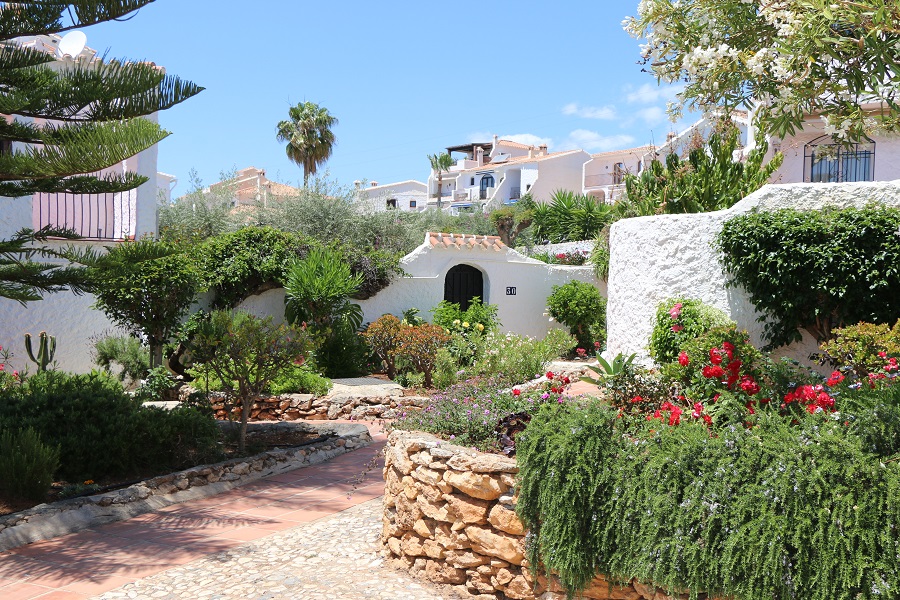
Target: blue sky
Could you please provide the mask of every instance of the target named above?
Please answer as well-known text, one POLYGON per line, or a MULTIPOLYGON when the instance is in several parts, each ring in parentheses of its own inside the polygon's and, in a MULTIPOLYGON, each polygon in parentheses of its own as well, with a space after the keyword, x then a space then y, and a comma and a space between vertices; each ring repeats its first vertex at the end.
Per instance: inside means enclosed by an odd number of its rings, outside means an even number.
POLYGON ((249 166, 264 168, 271 179, 296 185, 303 172, 285 158, 284 147, 275 140, 276 125, 294 103, 306 100, 321 104, 339 119, 335 151, 325 167, 331 178, 347 186, 357 179, 382 182, 428 178, 427 154, 473 140, 489 140, 492 134, 531 143, 542 139, 553 150, 577 148, 598 152, 664 141, 672 126, 663 111, 674 90, 657 86, 656 79, 638 66, 639 44, 621 29, 622 18, 635 12, 637 0, 466 3, 261 0, 254 2, 227 0, 158 0, 140 10, 131 20, 87 27, 88 45, 112 57, 150 60, 207 88, 198 96, 161 114, 160 122, 174 134, 160 144, 159 170, 178 176, 175 197, 188 191, 188 172, 194 167, 206 185, 218 181, 221 171, 249 166))

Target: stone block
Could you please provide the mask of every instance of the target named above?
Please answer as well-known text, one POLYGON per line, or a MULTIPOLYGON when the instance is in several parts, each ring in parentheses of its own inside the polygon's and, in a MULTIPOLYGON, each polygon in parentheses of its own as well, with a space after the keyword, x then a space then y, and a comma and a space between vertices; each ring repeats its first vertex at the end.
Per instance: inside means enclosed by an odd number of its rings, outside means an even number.
POLYGON ((450 564, 458 568, 467 569, 474 569, 489 562, 489 558, 481 555, 476 554, 470 551, 464 551, 458 550, 456 551, 447 551, 445 560, 450 564))
MULTIPOLYGON (((434 486, 439 482, 442 481, 442 473, 424 466, 419 466, 411 473, 412 477, 426 484, 434 486)), ((425 453, 420 453, 414 456, 418 456, 425 453)), ((415 462, 414 457, 410 459, 415 462)))
POLYGON ((401 549, 403 554, 409 556, 425 556, 426 552, 423 544, 424 540, 413 533, 407 532, 401 537, 401 549))
POLYGON ((434 520, 452 523, 454 520, 449 514, 446 504, 442 503, 436 503, 429 500, 423 496, 419 496, 416 501, 417 504, 424 515, 434 520))
POLYGON ((469 524, 482 524, 486 522, 488 512, 489 502, 482 500, 478 500, 462 494, 444 494, 442 498, 447 502, 449 513, 458 522, 469 524))
POLYGON ((495 504, 491 509, 488 518, 488 522, 500 531, 514 535, 524 535, 525 532, 524 527, 514 511, 510 510, 499 504, 495 504))
POLYGON ((508 488, 500 483, 498 479, 489 475, 480 473, 451 471, 449 470, 444 473, 443 478, 446 482, 463 493, 478 499, 485 500, 494 500, 500 497, 508 488))
POLYGON ((499 535, 490 529, 476 526, 470 526, 465 528, 465 533, 471 545, 472 549, 478 553, 496 557, 515 565, 521 565, 524 559, 524 547, 523 538, 514 537, 506 535, 499 535))
POLYGON ((466 574, 464 570, 455 568, 445 563, 428 560, 425 565, 425 573, 427 578, 433 582, 443 584, 463 584, 466 580, 466 574))

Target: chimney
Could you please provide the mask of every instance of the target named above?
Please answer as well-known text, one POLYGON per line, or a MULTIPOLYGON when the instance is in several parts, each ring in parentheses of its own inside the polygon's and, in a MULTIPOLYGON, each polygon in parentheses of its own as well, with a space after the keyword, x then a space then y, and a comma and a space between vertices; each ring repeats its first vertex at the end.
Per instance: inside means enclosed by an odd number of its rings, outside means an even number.
POLYGON ((498 142, 498 137, 495 133, 495 135, 493 135, 493 148, 496 149, 498 142))
POLYGON ((548 147, 546 144, 542 144, 538 146, 539 154, 539 156, 544 156, 548 154, 548 147))
POLYGON ((359 180, 355 180, 353 183, 355 189, 357 189, 357 190, 361 188, 362 182, 359 180))
POLYGON ((528 152, 528 158, 530 159, 534 158, 535 148, 534 146, 530 146, 528 152))
POLYGON ((371 187, 376 187, 378 186, 378 182, 376 181, 372 181, 370 184, 371 187))
POLYGON ((484 163, 484 149, 480 146, 475 147, 475 154, 476 166, 481 167, 484 163))

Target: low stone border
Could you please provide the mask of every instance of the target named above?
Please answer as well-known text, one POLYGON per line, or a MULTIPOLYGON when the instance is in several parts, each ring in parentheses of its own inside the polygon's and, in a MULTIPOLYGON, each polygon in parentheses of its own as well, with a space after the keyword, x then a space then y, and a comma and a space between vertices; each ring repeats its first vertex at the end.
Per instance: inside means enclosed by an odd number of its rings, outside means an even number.
POLYGON ((19 546, 75 532, 98 525, 122 520, 178 503, 208 497, 257 480, 263 477, 323 462, 342 454, 368 445, 373 441, 367 427, 362 424, 318 423, 297 423, 290 426, 305 428, 308 432, 328 436, 327 440, 296 448, 277 449, 252 456, 198 467, 146 480, 123 489, 41 505, 27 510, 0 517, 0 552, 19 546))
MULTIPOLYGON (((458 590, 481 600, 520 599, 564 600, 567 596, 556 578, 533 577, 525 557, 525 529, 515 513, 516 460, 503 456, 483 453, 444 442, 427 433, 396 431, 390 434, 386 448, 382 541, 396 565, 435 583, 456 585, 458 590)), ((665 594, 635 581, 625 586, 615 586, 599 575, 578 597, 596 600, 673 600, 665 594)))

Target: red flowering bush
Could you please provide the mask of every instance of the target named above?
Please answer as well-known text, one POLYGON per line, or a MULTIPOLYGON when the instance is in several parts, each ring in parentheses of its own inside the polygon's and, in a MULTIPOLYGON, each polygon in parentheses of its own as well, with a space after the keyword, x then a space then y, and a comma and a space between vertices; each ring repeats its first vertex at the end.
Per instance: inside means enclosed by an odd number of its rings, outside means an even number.
POLYGON ((683 344, 701 335, 715 327, 734 325, 724 312, 695 299, 673 298, 662 303, 658 307, 649 347, 651 357, 660 365, 680 360, 679 353, 683 344))
POLYGON ((845 367, 850 370, 861 380, 867 378, 870 373, 878 373, 882 371, 886 360, 891 357, 900 357, 900 320, 891 328, 887 324, 877 325, 870 323, 864 323, 833 330, 834 337, 821 345, 819 357, 821 363, 840 369, 845 367))
POLYGON ((401 321, 393 315, 386 314, 371 323, 363 334, 375 354, 385 363, 387 376, 392 380, 396 377, 396 357, 399 344, 401 321))

